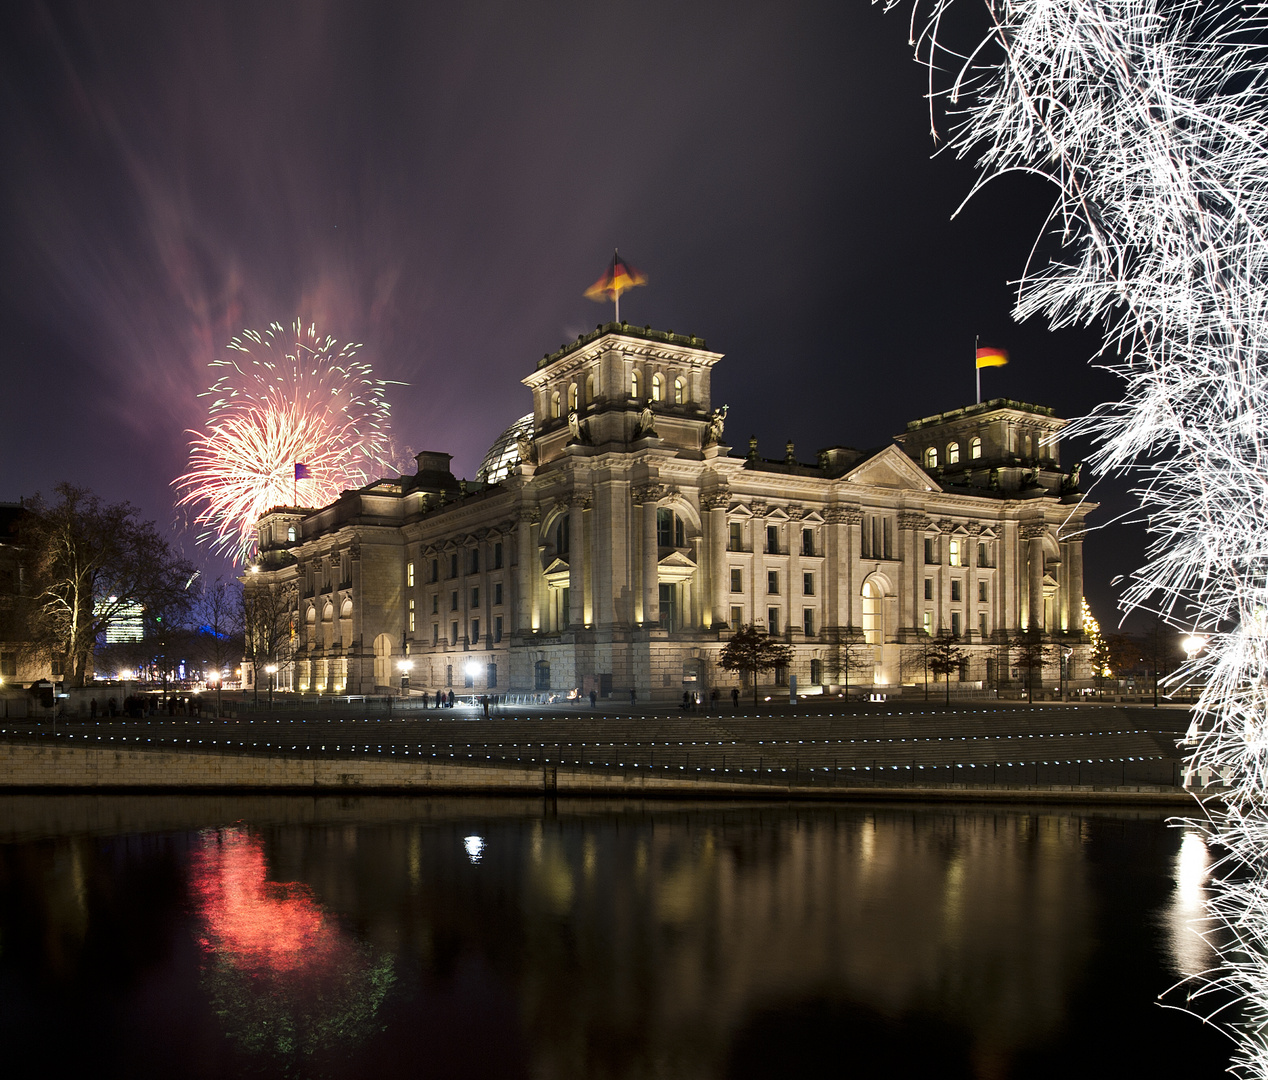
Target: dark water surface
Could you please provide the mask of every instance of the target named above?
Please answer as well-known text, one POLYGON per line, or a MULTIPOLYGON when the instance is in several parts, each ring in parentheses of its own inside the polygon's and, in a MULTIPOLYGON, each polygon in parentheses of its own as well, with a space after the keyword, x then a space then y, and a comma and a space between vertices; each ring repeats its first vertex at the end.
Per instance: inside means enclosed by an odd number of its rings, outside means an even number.
POLYGON ((1163 813, 939 807, 785 807, 485 800, 0 796, 0 1036, 8 1061, 38 1060, 40 1076, 229 1077, 243 1076, 592 1078, 833 1076, 1054 1077, 1181 1075, 1188 1080, 1223 1076, 1231 1046, 1216 1030, 1155 1002, 1159 993, 1212 959, 1188 923, 1201 913, 1206 852, 1199 838, 1167 825, 1163 813))

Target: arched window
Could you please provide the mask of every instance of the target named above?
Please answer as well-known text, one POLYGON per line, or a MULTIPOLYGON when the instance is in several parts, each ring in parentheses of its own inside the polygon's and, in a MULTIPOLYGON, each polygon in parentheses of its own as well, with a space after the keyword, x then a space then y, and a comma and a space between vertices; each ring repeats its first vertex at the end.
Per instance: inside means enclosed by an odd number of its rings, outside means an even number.
POLYGON ((982 440, 978 437, 973 437, 970 442, 970 459, 980 459, 982 455, 982 440))
POLYGON ((674 383, 674 404, 680 405, 684 403, 686 398, 685 384, 682 378, 675 378, 674 383))
POLYGON ((1022 445, 1022 456, 1025 458, 1030 458, 1032 454, 1032 440, 1031 435, 1027 434, 1023 436, 1022 445))
POLYGON ((557 419, 561 416, 560 407, 560 395, 558 391, 553 391, 551 395, 550 414, 552 419, 557 419))
POLYGON ((293 542, 297 539, 296 533, 296 529, 294 525, 290 525, 287 530, 287 538, 288 542, 293 542))
POLYGON ((862 588, 862 626, 865 642, 870 645, 879 646, 884 644, 883 593, 880 587, 873 581, 866 581, 862 588))
POLYGON ((663 396, 663 383, 662 378, 658 373, 652 376, 651 385, 651 393, 650 397, 653 402, 658 402, 662 400, 663 396))
POLYGON ((569 386, 568 395, 568 405, 569 411, 577 411, 579 406, 578 385, 574 383, 569 386))
POLYGON ((938 465, 938 452, 936 447, 930 447, 926 449, 924 456, 924 463, 926 468, 936 468, 938 465))
POLYGON ((657 541, 659 547, 685 547, 685 529, 683 519, 668 509, 657 508, 657 541))
POLYGON ((632 398, 637 399, 640 395, 640 380, 638 371, 631 371, 630 393, 632 398))
POLYGON ((588 406, 593 403, 594 397, 594 375, 592 373, 586 376, 584 392, 584 404, 588 406))
POLYGON ((958 442, 950 442, 947 448, 947 465, 953 465, 958 464, 960 451, 958 442))

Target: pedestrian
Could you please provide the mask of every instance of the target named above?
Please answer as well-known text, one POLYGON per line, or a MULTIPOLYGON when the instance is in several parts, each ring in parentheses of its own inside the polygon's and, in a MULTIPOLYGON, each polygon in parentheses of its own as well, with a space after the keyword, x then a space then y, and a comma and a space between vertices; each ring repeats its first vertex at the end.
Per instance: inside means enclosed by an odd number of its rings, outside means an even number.
POLYGON ((453 708, 455 704, 455 696, 452 688, 448 693, 447 703, 449 708, 453 708))
POLYGON ((589 697, 592 710, 596 709, 597 698, 597 694, 596 690, 592 689, 589 693, 589 697))
POLYGON ((443 699, 443 693, 441 690, 437 690, 436 695, 436 708, 439 709, 442 707, 443 699))
POLYGON ((630 690, 630 703, 632 707, 636 706, 636 690, 632 687, 630 690))
POLYGON ((90 702, 90 719, 96 719, 98 711, 98 705, 97 701, 94 697, 90 702))
POLYGON ((683 711, 687 711, 691 705, 691 695, 689 691, 684 691, 682 697, 682 705, 681 707, 683 711))
POLYGON ((738 711, 739 693, 738 687, 732 687, 731 691, 731 695, 733 703, 733 711, 738 711))
POLYGON ((710 705, 709 707, 710 711, 717 711, 718 693, 716 687, 710 691, 710 705))
POLYGON ((483 711, 484 718, 488 720, 490 712, 490 700, 487 694, 480 696, 480 701, 483 711))

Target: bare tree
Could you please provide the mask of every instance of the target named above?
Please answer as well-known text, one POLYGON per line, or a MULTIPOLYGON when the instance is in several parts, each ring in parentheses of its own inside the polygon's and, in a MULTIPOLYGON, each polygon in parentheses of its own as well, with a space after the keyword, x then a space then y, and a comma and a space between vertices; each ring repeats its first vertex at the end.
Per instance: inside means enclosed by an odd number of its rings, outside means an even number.
POLYGON ((932 638, 925 634, 921 634, 916 643, 903 648, 900 660, 900 678, 905 679, 910 673, 919 673, 923 676, 925 701, 929 698, 929 676, 931 668, 930 664, 932 657, 932 638))
POLYGON ((1011 639, 1009 643, 1009 649, 1013 660, 1026 672, 1027 698, 1029 702, 1033 702, 1035 672, 1038 671, 1041 684, 1043 668, 1055 661, 1054 647, 1045 640, 1040 632, 1025 632, 1011 639))
POLYGON ((851 674, 871 673, 874 679, 875 662, 871 645, 863 642, 846 640, 838 645, 838 668, 844 686, 846 699, 848 700, 851 674))
MULTIPOLYGON (((296 629, 295 620, 296 585, 255 584, 243 590, 242 609, 246 656, 250 659, 257 702, 260 667, 279 669, 291 660, 294 653, 296 629)), ((274 683, 270 677, 270 703, 274 683)))
POLYGON ((241 660, 244 653, 243 624, 243 608, 240 584, 217 577, 214 583, 202 585, 193 612, 202 663, 215 671, 214 685, 216 690, 217 716, 222 713, 222 685, 224 669, 241 660))
POLYGON ((88 490, 61 482, 55 489, 56 501, 50 504, 36 495, 21 526, 23 556, 30 585, 25 610, 28 637, 36 651, 61 661, 69 685, 85 686, 95 644, 112 621, 141 612, 143 618, 180 617, 188 609, 191 598, 189 587, 196 573, 191 563, 176 554, 151 523, 137 520, 137 510, 128 503, 106 504, 88 490))
POLYGON ((753 624, 741 626, 729 640, 719 659, 719 664, 724 670, 749 672, 752 676, 754 700, 756 706, 758 692, 757 685, 760 672, 788 665, 792 658, 792 650, 790 646, 776 641, 753 624))

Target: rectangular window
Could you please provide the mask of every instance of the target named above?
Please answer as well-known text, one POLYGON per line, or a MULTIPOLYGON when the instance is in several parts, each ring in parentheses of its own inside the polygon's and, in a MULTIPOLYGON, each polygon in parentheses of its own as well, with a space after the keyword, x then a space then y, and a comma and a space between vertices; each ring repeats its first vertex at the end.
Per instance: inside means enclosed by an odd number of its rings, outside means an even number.
POLYGON ((451 611, 458 611, 458 592, 455 590, 451 592, 451 611))
POLYGON ((412 561, 407 563, 407 586, 411 588, 415 587, 415 565, 412 561))
POLYGON ((458 576, 458 563, 459 557, 457 552, 452 552, 450 558, 450 569, 449 574, 450 578, 454 578, 458 576))
POLYGON ((927 564, 936 564, 935 539, 927 536, 924 540, 924 562, 927 564))
POLYGON ((474 682, 474 677, 468 666, 464 665, 464 669, 463 673, 464 677, 464 688, 473 688, 474 682))
POLYGON ((471 608, 479 608, 479 599, 480 591, 478 587, 473 587, 471 590, 471 608))
POLYGON ((738 629, 743 623, 743 608, 740 606, 731 606, 731 626, 738 629))
POLYGON ((494 558, 493 569, 501 569, 503 565, 503 546, 501 542, 496 542, 493 550, 494 558))
POLYGON ((490 688, 497 688, 497 665, 494 663, 489 663, 486 668, 486 686, 490 688))
POLYGON ((962 602, 962 582, 954 578, 951 582, 951 602, 962 602))
POLYGON ((494 598, 493 600, 494 606, 499 606, 503 603, 502 584, 499 582, 494 584, 494 598))
POLYGON ((779 594, 779 575, 777 570, 768 571, 768 594, 779 594))
POLYGON ((479 557, 480 553, 478 548, 472 548, 470 554, 470 572, 473 574, 479 572, 479 565, 480 561, 479 557))
POLYGON ((439 594, 435 593, 432 597, 432 615, 438 614, 439 606, 439 594))
POLYGON ((776 635, 779 631, 779 608, 768 608, 768 617, 767 621, 768 629, 768 633, 776 635))
POLYGON ((415 631, 415 600, 411 598, 408 602, 408 627, 411 634, 415 631))
POLYGON ((458 623, 455 621, 451 623, 451 642, 454 646, 458 644, 458 623))
POLYGON ((809 571, 803 574, 803 595, 810 596, 815 595, 814 578, 814 574, 809 571))
POLYGON ((473 645, 479 642, 480 635, 480 619, 473 619, 471 622, 471 641, 473 645))
POLYGON ((439 581, 438 563, 438 559, 433 558, 431 561, 431 581, 434 583, 439 581))
POLYGON ((980 567, 985 567, 988 565, 987 560, 987 544, 979 542, 977 546, 977 565, 980 567))
POLYGON ((988 598, 988 586, 987 582, 983 580, 978 582, 978 598, 980 602, 987 602, 988 598))
POLYGON ((959 637, 962 631, 961 612, 951 612, 951 632, 954 637, 959 637))
POLYGON ((768 525, 766 528, 766 549, 767 553, 778 553, 778 527, 774 525, 768 525))
POLYGON ((932 636, 932 613, 928 611, 923 612, 922 628, 924 633, 928 636, 932 636))
POLYGON ((494 642, 496 643, 502 641, 503 627, 503 618, 499 616, 495 618, 494 625, 494 642))
POLYGON ((737 568, 730 569, 730 591, 734 593, 739 593, 743 591, 742 576, 742 570, 737 568))
POLYGON ((438 646, 439 624, 433 624, 432 629, 432 643, 433 647, 438 646))
POLYGON ((961 550, 961 542, 957 539, 953 538, 948 540, 948 564, 952 566, 957 566, 961 565, 961 560, 960 556, 961 550))
POLYGON ((16 677, 17 673, 17 652, 4 652, 0 654, 0 676, 11 677, 16 677))
POLYGON ((452 665, 446 665, 445 684, 447 686, 453 686, 453 674, 452 665))
POLYGON ((813 635, 814 631, 813 626, 814 610, 809 608, 803 609, 803 627, 804 633, 808 636, 813 635))
POLYGON ((924 599, 931 600, 934 598, 933 589, 933 579, 926 577, 924 580, 924 599))
POLYGON ((656 512, 657 520, 657 542, 659 547, 673 547, 673 538, 674 516, 673 511, 659 507, 656 512))
POLYGON ((729 524, 730 535, 729 536, 729 550, 738 552, 743 550, 743 523, 739 521, 734 521, 729 524))
POLYGON ((815 554, 813 541, 814 537, 813 530, 809 528, 803 528, 802 533, 802 555, 807 556, 812 556, 815 554))
POLYGON ((981 636, 985 638, 988 634, 988 630, 987 615, 984 613, 979 613, 979 632, 981 636))

